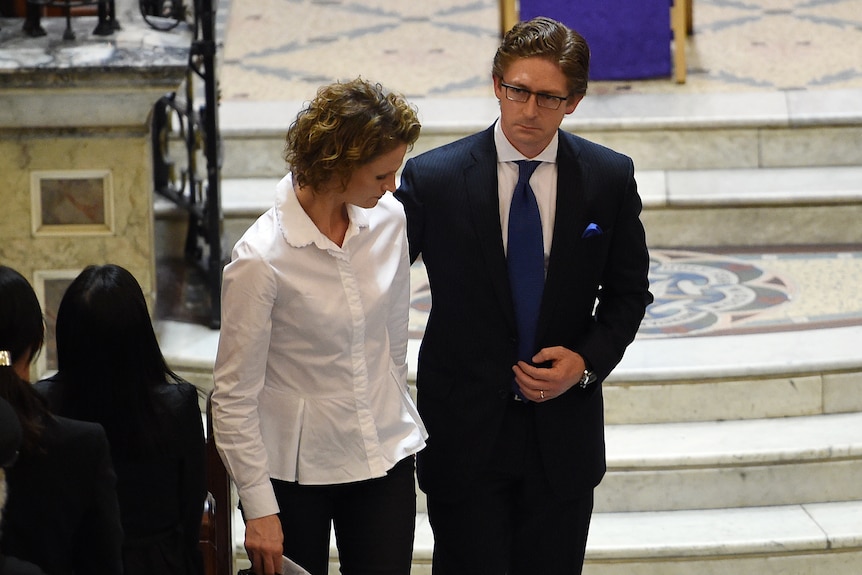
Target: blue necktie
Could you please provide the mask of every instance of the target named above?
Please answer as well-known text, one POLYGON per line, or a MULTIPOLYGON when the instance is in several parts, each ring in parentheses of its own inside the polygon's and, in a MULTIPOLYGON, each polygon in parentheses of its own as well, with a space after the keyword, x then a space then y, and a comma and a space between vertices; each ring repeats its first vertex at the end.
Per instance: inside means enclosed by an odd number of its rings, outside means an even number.
MULTIPOLYGON (((530 177, 541 162, 524 160, 516 162, 519 166, 519 176, 510 207, 508 233, 507 254, 509 277, 513 299, 518 332, 518 359, 529 362, 534 353, 536 329, 544 284, 544 252, 541 219, 534 193, 529 183, 530 177)), ((517 385, 513 383, 517 394, 517 385)))

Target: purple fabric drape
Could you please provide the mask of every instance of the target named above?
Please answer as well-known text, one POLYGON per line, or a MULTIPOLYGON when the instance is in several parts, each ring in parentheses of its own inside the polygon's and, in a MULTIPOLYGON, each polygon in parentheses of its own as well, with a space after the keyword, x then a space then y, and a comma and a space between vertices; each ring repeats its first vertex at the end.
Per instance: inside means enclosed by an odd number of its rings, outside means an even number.
POLYGON ((562 22, 585 37, 591 48, 591 80, 628 80, 667 76, 671 75, 671 44, 670 7, 672 3, 668 0, 520 0, 520 20, 527 20, 537 16, 546 16, 562 22))

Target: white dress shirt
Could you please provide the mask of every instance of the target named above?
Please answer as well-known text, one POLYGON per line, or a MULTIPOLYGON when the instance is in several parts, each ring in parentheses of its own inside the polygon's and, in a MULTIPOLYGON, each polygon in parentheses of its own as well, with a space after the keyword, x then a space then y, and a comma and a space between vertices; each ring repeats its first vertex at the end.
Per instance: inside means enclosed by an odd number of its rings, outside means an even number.
POLYGON ((512 145, 503 133, 499 122, 497 120, 494 133, 498 162, 497 166, 499 206, 504 250, 508 251, 508 225, 510 206, 519 175, 518 160, 528 160, 541 161, 530 179, 530 185, 536 197, 542 223, 545 268, 546 274, 553 233, 557 191, 557 172, 556 159, 558 148, 558 133, 554 135, 550 143, 540 154, 533 158, 527 158, 512 145))
POLYGON ((408 391, 406 358, 408 333, 409 263, 405 216, 400 203, 387 193, 372 210, 348 205, 349 225, 341 248, 320 232, 297 201, 289 174, 277 185, 275 206, 262 215, 235 245, 230 263, 224 268, 221 331, 214 373, 215 386, 212 398, 214 433, 220 454, 237 487, 246 517, 255 518, 279 512, 269 478, 308 484, 340 484, 384 476, 398 461, 423 449, 427 434, 408 391))

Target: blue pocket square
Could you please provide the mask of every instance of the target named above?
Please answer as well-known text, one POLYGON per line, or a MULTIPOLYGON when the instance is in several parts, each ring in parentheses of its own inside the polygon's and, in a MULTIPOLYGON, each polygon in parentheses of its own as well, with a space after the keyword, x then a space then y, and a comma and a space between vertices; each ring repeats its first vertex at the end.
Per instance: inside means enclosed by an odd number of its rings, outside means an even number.
POLYGON ((582 238, 587 238, 600 235, 604 232, 596 223, 590 223, 586 228, 582 234, 582 238))

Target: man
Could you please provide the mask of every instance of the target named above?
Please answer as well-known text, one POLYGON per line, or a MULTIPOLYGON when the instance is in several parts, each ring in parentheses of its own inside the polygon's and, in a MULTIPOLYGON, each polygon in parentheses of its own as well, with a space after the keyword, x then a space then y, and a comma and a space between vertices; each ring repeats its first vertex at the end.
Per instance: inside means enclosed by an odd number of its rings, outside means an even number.
POLYGON ((431 284, 432 306, 419 356, 418 406, 431 438, 418 460, 418 480, 426 495, 435 542, 433 574, 547 575, 581 573, 595 488, 605 472, 602 382, 624 355, 652 298, 648 290, 648 255, 631 159, 558 129, 564 117, 574 111, 586 92, 590 49, 580 35, 554 20, 539 18, 514 26, 497 50, 492 71, 495 93, 500 102, 500 119, 488 129, 407 161, 397 195, 406 208, 411 259, 422 256, 431 284), (513 234, 523 229, 521 193, 526 189, 523 202, 537 202, 539 296, 530 321, 529 299, 535 289, 520 285, 528 273, 513 259, 529 241, 513 234), (515 186, 521 172, 516 160, 541 160, 531 178, 528 174, 515 186))

